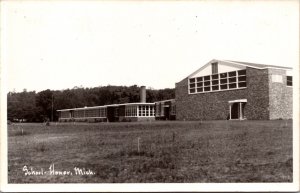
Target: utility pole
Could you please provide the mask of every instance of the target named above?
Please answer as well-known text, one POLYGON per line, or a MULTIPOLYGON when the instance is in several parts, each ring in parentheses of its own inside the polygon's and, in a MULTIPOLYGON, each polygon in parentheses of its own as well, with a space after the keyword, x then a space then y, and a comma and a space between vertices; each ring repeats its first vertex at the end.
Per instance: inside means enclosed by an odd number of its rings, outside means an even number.
POLYGON ((54 99, 53 94, 52 92, 52 104, 51 108, 52 106, 51 111, 51 120, 53 123, 53 97, 54 99))

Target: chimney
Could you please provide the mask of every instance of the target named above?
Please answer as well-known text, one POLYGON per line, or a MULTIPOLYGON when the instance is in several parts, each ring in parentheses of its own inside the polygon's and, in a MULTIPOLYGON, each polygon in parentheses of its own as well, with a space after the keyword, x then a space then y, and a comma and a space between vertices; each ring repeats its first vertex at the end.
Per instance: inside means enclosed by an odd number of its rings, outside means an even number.
POLYGON ((141 86, 140 91, 140 102, 142 103, 146 103, 146 87, 145 86, 141 86))

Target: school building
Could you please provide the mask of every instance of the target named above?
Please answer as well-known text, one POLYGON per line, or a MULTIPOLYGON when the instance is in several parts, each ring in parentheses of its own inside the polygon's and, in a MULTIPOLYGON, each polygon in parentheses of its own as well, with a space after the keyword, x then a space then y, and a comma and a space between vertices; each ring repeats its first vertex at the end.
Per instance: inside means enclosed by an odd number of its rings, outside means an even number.
POLYGON ((293 90, 292 87, 292 68, 279 66, 250 63, 225 60, 215 60, 215 58, 176 84, 175 92, 176 108, 176 119, 181 120, 244 120, 242 119, 255 120, 292 119, 293 104, 292 97, 293 90))

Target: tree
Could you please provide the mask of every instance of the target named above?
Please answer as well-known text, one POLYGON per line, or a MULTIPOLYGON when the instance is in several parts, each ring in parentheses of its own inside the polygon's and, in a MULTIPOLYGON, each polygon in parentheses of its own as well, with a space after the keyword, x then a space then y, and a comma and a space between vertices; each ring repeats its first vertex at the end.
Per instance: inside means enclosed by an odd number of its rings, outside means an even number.
POLYGON ((36 104, 38 108, 41 112, 40 112, 43 117, 43 118, 48 119, 50 120, 52 115, 52 108, 53 96, 53 92, 51 90, 47 89, 47 90, 42 91, 37 94, 36 99, 36 104))
MULTIPOLYGON (((15 119, 25 119, 31 122, 36 122, 48 120, 51 120, 52 116, 54 120, 58 120, 58 112, 55 110, 88 106, 97 106, 113 104, 140 102, 140 89, 137 85, 129 86, 115 86, 107 85, 109 86, 104 86, 92 88, 74 87, 73 89, 69 89, 57 91, 45 90, 38 93, 34 92, 28 92, 24 89, 21 93, 11 92, 7 93, 7 111, 8 119, 12 121, 15 119), (53 116, 52 113, 52 104, 53 106, 53 116)), ((175 89, 163 89, 159 90, 151 89, 147 89, 147 102, 153 102, 161 100, 171 99, 175 98, 175 89)))

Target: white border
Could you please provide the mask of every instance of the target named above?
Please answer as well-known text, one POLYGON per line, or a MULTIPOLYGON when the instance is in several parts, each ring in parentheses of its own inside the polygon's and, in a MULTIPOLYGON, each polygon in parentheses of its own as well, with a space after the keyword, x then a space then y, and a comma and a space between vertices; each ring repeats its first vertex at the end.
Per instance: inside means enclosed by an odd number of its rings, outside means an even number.
POLYGON ((40 184, 12 185, 4 186, 3 190, 9 192, 21 192, 25 191, 30 192, 38 192, 42 190, 47 190, 47 192, 55 192, 59 191, 72 192, 95 192, 99 191, 106 192, 164 192, 182 192, 186 191, 191 192, 208 191, 206 192, 219 191, 225 192, 236 191, 256 192, 258 191, 262 192, 263 191, 297 191, 297 185, 293 183, 181 183, 183 184, 175 183, 158 183, 150 184, 152 183, 128 184, 121 184, 118 183, 114 184, 51 184, 40 184))
MULTIPOLYGON (((158 191, 177 192, 188 191, 192 192, 199 191, 245 191, 249 192, 258 191, 299 191, 299 115, 299 66, 296 66, 295 70, 298 74, 294 77, 293 102, 293 116, 294 114, 293 124, 293 183, 188 183, 180 184, 176 183, 168 184, 157 183, 151 184, 146 184, 142 183, 138 184, 7 184, 7 121, 6 123, 7 114, 6 110, 7 102, 6 94, 7 88, 5 83, 7 79, 7 67, 2 64, 6 64, 6 59, 5 57, 7 54, 5 50, 1 48, 0 53, 1 69, 0 71, 1 75, 0 79, 1 85, 0 89, 1 111, 0 119, 1 123, 1 168, 0 167, 1 175, 1 185, 0 187, 1 191, 10 192, 39 192, 43 191, 54 192, 60 191, 71 192, 93 192, 97 191, 112 192, 147 192, 152 191, 156 192, 158 191)), ((7 21, 5 17, 5 10, 0 3, 1 21, 1 25, 7 21)), ((5 31, 1 31, 0 40, 1 44, 5 44, 6 35, 5 31)))

